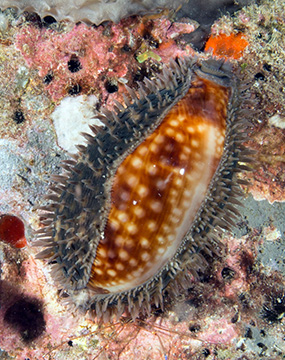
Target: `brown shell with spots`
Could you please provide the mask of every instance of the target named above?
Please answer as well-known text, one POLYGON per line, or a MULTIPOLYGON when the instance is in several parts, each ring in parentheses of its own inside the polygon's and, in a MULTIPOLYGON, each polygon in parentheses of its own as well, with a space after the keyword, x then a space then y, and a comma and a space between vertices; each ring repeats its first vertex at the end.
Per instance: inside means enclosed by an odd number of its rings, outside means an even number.
POLYGON ((79 146, 80 152, 76 159, 65 162, 66 175, 54 177, 52 202, 46 209, 46 227, 39 232, 37 245, 45 248, 38 256, 52 262, 54 278, 70 296, 71 301, 84 310, 94 310, 97 316, 107 320, 114 314, 118 317, 126 310, 135 318, 141 312, 149 313, 151 303, 163 308, 163 294, 167 287, 175 288, 178 282, 186 286, 188 277, 206 265, 202 253, 212 254, 220 249, 218 237, 221 229, 230 229, 239 213, 235 208, 240 191, 234 173, 246 168, 240 161, 246 162, 246 152, 242 145, 246 123, 239 114, 241 97, 235 76, 231 72, 229 65, 211 59, 200 63, 196 60, 185 59, 164 69, 163 74, 153 82, 147 81, 139 87, 138 94, 129 89, 132 100, 123 106, 119 104, 115 112, 106 111, 97 115, 106 126, 92 128, 94 136, 84 134, 89 142, 87 146, 79 146))

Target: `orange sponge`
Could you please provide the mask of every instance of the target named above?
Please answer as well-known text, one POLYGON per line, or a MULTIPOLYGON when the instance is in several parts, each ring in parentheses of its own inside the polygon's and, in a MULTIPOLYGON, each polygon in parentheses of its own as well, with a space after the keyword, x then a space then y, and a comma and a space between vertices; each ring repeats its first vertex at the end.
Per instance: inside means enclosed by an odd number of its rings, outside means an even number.
POLYGON ((218 57, 222 57, 234 59, 238 59, 243 56, 243 52, 248 45, 248 41, 245 38, 243 34, 240 33, 236 34, 230 34, 232 35, 221 34, 217 36, 213 35, 212 34, 206 44, 205 49, 206 52, 212 50, 213 55, 218 57))

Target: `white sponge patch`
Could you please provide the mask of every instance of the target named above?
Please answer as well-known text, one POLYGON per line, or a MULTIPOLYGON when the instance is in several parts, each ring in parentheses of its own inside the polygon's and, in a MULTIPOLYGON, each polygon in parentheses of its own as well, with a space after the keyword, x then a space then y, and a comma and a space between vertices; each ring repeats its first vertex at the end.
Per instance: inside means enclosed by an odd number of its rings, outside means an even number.
POLYGON ((57 136, 58 145, 70 153, 74 153, 78 152, 76 145, 79 144, 86 144, 87 142, 80 133, 83 132, 93 134, 88 125, 96 124, 97 125, 103 125, 99 120, 94 118, 94 107, 98 101, 96 96, 92 95, 88 96, 83 95, 76 97, 68 97, 64 98, 54 111, 51 116, 53 120, 55 129, 57 136))

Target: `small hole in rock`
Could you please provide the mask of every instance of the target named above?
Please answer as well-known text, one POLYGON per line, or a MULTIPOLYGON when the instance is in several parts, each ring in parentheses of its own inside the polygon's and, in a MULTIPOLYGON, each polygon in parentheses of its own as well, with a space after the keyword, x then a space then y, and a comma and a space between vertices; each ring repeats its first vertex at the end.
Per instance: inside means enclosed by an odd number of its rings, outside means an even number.
POLYGON ((53 77, 54 77, 52 72, 49 72, 43 79, 43 83, 46 85, 50 84, 53 79, 53 77))
POLYGON ((20 110, 16 110, 13 115, 13 120, 18 124, 20 124, 24 122, 25 120, 25 118, 23 112, 20 110))
POLYGON ((82 68, 79 58, 76 56, 72 56, 70 60, 68 62, 68 70, 72 73, 74 73, 80 71, 82 68))
POLYGON ((76 95, 80 93, 82 89, 80 85, 78 84, 75 85, 68 90, 69 95, 76 95))
POLYGON ((117 82, 112 80, 109 80, 105 82, 105 88, 108 92, 109 93, 113 93, 118 91, 118 87, 117 82))
POLYGON ((56 19, 52 16, 48 15, 44 17, 42 21, 42 22, 45 27, 48 27, 52 24, 57 22, 56 19))

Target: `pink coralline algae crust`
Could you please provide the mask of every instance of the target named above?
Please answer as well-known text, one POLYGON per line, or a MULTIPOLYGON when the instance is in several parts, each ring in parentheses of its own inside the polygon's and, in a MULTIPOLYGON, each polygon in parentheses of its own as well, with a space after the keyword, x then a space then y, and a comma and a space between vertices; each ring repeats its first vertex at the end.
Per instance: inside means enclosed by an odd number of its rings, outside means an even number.
MULTIPOLYGON (((250 235, 237 239, 233 237, 224 237, 225 255, 223 261, 215 260, 205 273, 208 280, 194 281, 188 291, 178 294, 173 304, 166 302, 166 312, 157 316, 155 308, 150 318, 137 320, 133 323, 128 319, 123 318, 113 324, 107 324, 97 329, 96 319, 87 320, 82 313, 76 318, 64 307, 60 306, 57 293, 48 274, 42 272, 43 264, 26 253, 18 257, 15 249, 8 247, 4 248, 7 259, 2 267, 0 302, 0 348, 5 349, 15 360, 36 359, 56 360, 62 358, 77 359, 82 356, 87 360, 91 359, 138 360, 144 359, 161 360, 166 359, 199 360, 204 358, 203 351, 210 352, 210 359, 214 359, 215 353, 238 354, 245 354, 249 360, 253 359, 249 350, 237 351, 237 344, 243 338, 246 326, 252 322, 258 323, 260 328, 265 325, 261 322, 260 313, 265 295, 270 293, 270 283, 276 284, 277 279, 259 275, 259 271, 253 271, 253 266, 261 240, 254 230, 250 235), (43 303, 43 312, 46 325, 42 334, 30 343, 23 342, 20 335, 3 321, 7 309, 14 301, 23 296, 27 298, 34 298, 43 303), (233 276, 227 280, 221 275, 225 267, 233 269, 233 276)), ((267 334, 275 328, 264 328, 267 334)), ((228 356, 219 358, 233 359, 228 356)))
POLYGON ((284 190, 285 182, 285 170, 284 166, 285 158, 285 130, 270 126, 266 124, 254 130, 254 132, 249 142, 249 146, 255 150, 258 167, 253 173, 247 174, 251 183, 249 190, 256 200, 268 200, 271 204, 275 201, 281 202, 285 202, 285 194, 284 190))
POLYGON ((105 26, 94 27, 83 24, 76 25, 70 30, 66 32, 59 32, 52 29, 40 28, 33 25, 26 25, 21 28, 17 36, 16 45, 30 68, 38 70, 38 74, 46 84, 46 89, 55 102, 69 94, 73 87, 80 87, 80 93, 94 94, 100 98, 102 103, 106 102, 110 94, 106 89, 106 82, 115 83, 119 88, 119 93, 123 88, 122 83, 127 83, 131 87, 139 64, 136 60, 135 54, 143 43, 143 52, 153 45, 146 42, 143 37, 151 37, 156 43, 162 45, 151 50, 160 57, 163 62, 170 62, 169 53, 172 58, 186 54, 175 43, 173 38, 181 32, 189 32, 194 30, 194 26, 189 25, 181 27, 177 26, 171 30, 171 22, 165 18, 153 20, 145 18, 130 18, 115 24, 109 24, 105 26), (70 68, 70 60, 74 64, 78 63, 78 67, 70 68), (166 43, 166 47, 161 46, 166 43))
POLYGON ((226 344, 230 344, 235 339, 238 337, 238 333, 236 330, 236 326, 228 321, 230 320, 221 318, 220 319, 209 322, 209 326, 207 327, 207 331, 204 332, 199 338, 205 342, 212 344, 220 344, 218 345, 226 344))
POLYGON ((245 245, 246 239, 242 238, 242 239, 229 238, 227 245, 228 247, 228 253, 225 259, 224 263, 220 264, 217 268, 217 279, 225 284, 221 291, 221 296, 225 297, 229 299, 236 299, 241 292, 249 290, 248 273, 245 263, 244 258, 247 262, 254 261, 253 251, 245 245), (225 267, 229 269, 234 272, 234 275, 230 282, 224 281, 222 276, 222 272, 225 267))
MULTIPOLYGON (((84 355, 86 359, 140 360, 145 359, 160 360, 164 359, 199 360, 205 358, 203 354, 209 354, 211 359, 237 359, 244 355, 247 360, 256 359, 256 353, 253 354, 248 346, 236 345, 244 342, 246 329, 251 324, 265 330, 266 334, 273 336, 274 327, 267 326, 260 316, 260 312, 266 295, 271 292, 271 283, 276 283, 276 278, 263 276, 253 268, 257 253, 257 249, 260 244, 260 239, 257 232, 253 231, 250 235, 238 239, 231 237, 226 237, 224 241, 226 245, 225 252, 225 258, 222 263, 216 260, 209 269, 209 280, 201 282, 195 280, 187 292, 179 294, 172 305, 166 302, 167 313, 157 316, 154 307, 153 315, 146 319, 138 319, 132 323, 130 319, 122 318, 113 324, 106 324, 94 332, 80 337, 70 337, 46 353, 45 359, 60 359, 60 353, 68 348, 67 341, 73 341, 73 350, 77 349, 77 341, 85 341, 90 344, 97 335, 101 343, 91 354, 87 349, 84 355), (233 272, 232 278, 226 279, 221 275, 223 267, 230 267, 233 272)), ((271 360, 276 359, 272 354, 271 360)))

